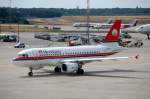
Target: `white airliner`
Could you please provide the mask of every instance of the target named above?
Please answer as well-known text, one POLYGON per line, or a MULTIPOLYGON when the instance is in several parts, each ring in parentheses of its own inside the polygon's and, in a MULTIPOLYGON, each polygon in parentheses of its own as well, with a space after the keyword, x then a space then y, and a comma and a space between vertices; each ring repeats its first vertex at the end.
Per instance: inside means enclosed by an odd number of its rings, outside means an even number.
POLYGON ((75 72, 78 74, 83 74, 84 72, 83 68, 82 70, 82 65, 84 65, 84 64, 92 61, 105 60, 112 60, 125 59, 130 57, 106 57, 117 53, 123 50, 124 48, 118 45, 117 41, 119 40, 121 21, 122 20, 116 20, 116 21, 109 31, 106 37, 105 38, 105 42, 104 42, 99 45, 90 45, 82 46, 64 47, 57 47, 39 48, 33 48, 24 50, 18 53, 17 55, 18 56, 13 59, 13 64, 26 67, 30 69, 30 71, 28 74, 29 76, 33 76, 33 74, 32 70, 35 69, 39 69, 44 67, 45 66, 50 66, 48 65, 55 66, 55 67, 54 71, 58 73, 59 72, 70 72, 74 73, 75 72))
POLYGON ((105 23, 98 23, 90 22, 88 25, 87 22, 77 22, 72 25, 75 27, 88 27, 89 24, 89 27, 93 27, 92 28, 99 25, 107 24, 111 24, 112 23, 112 19, 107 19, 109 20, 105 23))
MULTIPOLYGON (((111 28, 113 24, 97 24, 99 25, 94 25, 93 28, 96 29, 106 29, 111 28)), ((131 27, 137 26, 138 20, 136 18, 132 23, 128 24, 121 24, 121 29, 123 29, 131 27)))
POLYGON ((146 25, 142 25, 137 28, 136 31, 147 35, 147 38, 150 39, 150 24, 144 24, 146 25))

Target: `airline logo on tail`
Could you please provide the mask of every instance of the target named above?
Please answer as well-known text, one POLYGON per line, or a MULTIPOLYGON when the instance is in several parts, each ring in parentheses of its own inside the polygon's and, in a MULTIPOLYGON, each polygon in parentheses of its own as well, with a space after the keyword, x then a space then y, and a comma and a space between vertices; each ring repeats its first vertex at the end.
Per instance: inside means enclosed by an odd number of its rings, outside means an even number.
POLYGON ((121 21, 122 20, 116 20, 111 28, 107 34, 104 40, 104 41, 109 42, 117 42, 119 39, 120 35, 121 21))

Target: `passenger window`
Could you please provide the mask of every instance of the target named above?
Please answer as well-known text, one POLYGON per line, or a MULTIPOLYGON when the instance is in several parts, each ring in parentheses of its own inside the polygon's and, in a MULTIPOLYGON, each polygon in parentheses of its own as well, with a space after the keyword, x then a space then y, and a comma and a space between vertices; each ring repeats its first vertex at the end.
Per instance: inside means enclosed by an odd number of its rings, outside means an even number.
POLYGON ((24 57, 28 57, 28 55, 26 54, 21 55, 24 57))

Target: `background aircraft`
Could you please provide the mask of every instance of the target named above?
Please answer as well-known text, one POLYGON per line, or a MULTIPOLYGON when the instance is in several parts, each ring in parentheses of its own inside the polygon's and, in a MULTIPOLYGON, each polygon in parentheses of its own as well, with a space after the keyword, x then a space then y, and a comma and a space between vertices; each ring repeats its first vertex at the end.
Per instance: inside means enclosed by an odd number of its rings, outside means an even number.
MULTIPOLYGON (((121 24, 121 29, 123 29, 136 26, 138 22, 137 18, 136 20, 135 20, 129 24, 121 24)), ((99 25, 94 25, 94 27, 92 28, 97 29, 106 29, 110 28, 113 24, 97 24, 99 25)))
POLYGON ((142 25, 137 28, 136 27, 136 31, 147 35, 147 38, 150 39, 150 24, 144 24, 146 25, 142 25))
MULTIPOLYGON (((91 22, 89 23, 89 27, 93 27, 98 25, 107 24, 111 24, 112 23, 112 19, 107 19, 109 20, 105 23, 97 23, 91 22)), ((72 25, 75 27, 88 27, 88 26, 87 22, 77 22, 72 25)))

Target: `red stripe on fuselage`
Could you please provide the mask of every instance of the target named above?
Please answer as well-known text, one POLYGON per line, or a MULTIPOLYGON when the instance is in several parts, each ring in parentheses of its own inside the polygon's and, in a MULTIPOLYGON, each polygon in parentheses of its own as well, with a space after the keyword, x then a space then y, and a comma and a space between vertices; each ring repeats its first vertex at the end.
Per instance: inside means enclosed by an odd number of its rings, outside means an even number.
POLYGON ((15 59, 14 60, 14 61, 27 60, 37 60, 50 59, 64 58, 68 58, 81 57, 88 57, 101 56, 106 56, 111 55, 119 52, 109 52, 107 53, 103 53, 89 54, 69 54, 58 56, 41 56, 27 57, 18 57, 15 59))

